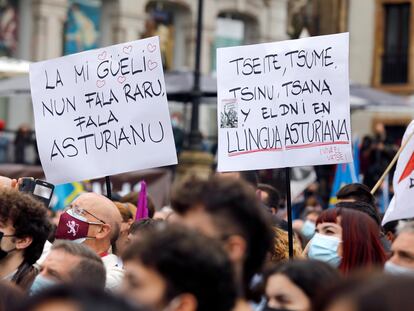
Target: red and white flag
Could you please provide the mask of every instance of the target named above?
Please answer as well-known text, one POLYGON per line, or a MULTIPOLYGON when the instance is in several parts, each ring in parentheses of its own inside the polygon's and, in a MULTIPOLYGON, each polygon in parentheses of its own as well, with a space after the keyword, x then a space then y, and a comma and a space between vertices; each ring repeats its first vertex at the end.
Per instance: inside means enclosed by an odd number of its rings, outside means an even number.
POLYGON ((399 157, 393 179, 394 195, 387 210, 386 211, 382 223, 383 225, 391 221, 410 218, 414 218, 414 134, 413 136, 414 128, 414 120, 409 125, 403 137, 402 144, 403 145, 409 140, 399 157))

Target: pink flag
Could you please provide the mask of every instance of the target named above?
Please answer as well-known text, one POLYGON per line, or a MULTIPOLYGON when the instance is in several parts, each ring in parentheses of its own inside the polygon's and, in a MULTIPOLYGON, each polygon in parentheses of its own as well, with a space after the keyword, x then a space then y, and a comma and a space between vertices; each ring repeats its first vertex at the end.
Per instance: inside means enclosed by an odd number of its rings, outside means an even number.
POLYGON ((147 190, 146 182, 141 180, 140 184, 141 185, 137 205, 137 210, 135 220, 139 220, 143 219, 148 218, 148 209, 147 190))

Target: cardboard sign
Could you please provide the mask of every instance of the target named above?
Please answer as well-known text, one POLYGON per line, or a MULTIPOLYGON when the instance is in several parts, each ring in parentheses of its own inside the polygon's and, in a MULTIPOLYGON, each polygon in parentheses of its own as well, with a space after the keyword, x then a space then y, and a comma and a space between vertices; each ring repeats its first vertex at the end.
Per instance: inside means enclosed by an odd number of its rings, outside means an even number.
POLYGON ((30 68, 30 80, 35 119, 37 142, 41 161, 47 180, 55 184, 84 180, 131 171, 163 166, 177 163, 176 153, 168 107, 158 36, 147 39, 126 43, 32 64, 30 68))
POLYGON ((218 148, 218 171, 234 171, 342 163, 352 161, 349 94, 348 57, 349 35, 345 33, 340 34, 295 40, 238 47, 222 48, 217 50, 218 116, 219 143, 218 148))

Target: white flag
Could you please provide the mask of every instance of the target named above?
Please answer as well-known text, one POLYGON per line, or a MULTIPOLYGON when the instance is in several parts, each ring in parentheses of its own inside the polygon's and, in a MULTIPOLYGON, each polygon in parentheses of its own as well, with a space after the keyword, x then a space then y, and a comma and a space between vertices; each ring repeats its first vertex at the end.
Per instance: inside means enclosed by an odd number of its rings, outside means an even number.
POLYGON ((409 140, 399 157, 393 179, 394 196, 384 216, 382 223, 383 225, 391 221, 410 218, 414 218, 414 140, 413 136, 414 128, 414 120, 409 125, 403 137, 402 144, 403 145, 409 140))

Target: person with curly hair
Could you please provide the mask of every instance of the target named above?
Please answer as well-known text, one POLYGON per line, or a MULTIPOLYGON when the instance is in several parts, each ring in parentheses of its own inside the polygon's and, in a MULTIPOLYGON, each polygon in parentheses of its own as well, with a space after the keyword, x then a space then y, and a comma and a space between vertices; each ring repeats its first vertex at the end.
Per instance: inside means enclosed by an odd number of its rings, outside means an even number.
MULTIPOLYGON (((274 241, 274 247, 271 252, 270 259, 271 263, 279 263, 288 260, 289 258, 288 232, 276 227, 272 227, 275 234, 274 241)), ((303 250, 299 241, 295 235, 293 243, 293 254, 294 258, 303 258, 302 254, 303 250)))
POLYGON ((24 194, 16 190, 12 189, 0 188, 0 279, 4 281, 11 281, 26 290, 30 287, 37 273, 37 269, 33 265, 41 256, 43 248, 51 229, 51 225, 47 217, 47 211, 43 204, 28 194, 24 194))

